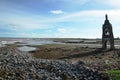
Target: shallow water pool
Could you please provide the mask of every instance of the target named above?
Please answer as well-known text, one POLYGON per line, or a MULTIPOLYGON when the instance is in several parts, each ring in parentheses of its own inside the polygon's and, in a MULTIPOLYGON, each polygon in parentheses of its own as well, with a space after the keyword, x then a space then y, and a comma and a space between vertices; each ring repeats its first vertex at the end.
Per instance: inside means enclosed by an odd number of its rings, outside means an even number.
POLYGON ((36 48, 35 47, 23 46, 22 47, 18 47, 19 50, 22 51, 27 52, 36 50, 36 48))

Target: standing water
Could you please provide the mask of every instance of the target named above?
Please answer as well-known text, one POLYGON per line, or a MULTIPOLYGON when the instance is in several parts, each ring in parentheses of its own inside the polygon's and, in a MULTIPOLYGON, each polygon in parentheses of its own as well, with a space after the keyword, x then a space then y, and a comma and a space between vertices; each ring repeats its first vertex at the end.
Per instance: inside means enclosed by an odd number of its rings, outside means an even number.
POLYGON ((36 48, 35 47, 23 46, 22 47, 18 47, 19 50, 22 51, 27 52, 36 50, 36 48))

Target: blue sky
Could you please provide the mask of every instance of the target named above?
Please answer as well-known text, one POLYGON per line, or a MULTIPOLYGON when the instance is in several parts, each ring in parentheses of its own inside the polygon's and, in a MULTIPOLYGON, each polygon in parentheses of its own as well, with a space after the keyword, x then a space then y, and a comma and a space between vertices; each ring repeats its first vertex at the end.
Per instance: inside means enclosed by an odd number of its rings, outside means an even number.
POLYGON ((102 25, 104 22, 104 17, 107 12, 109 19, 113 27, 114 36, 116 37, 120 37, 120 0, 103 0, 105 1, 99 0, 0 0, 0 37, 23 37, 42 38, 101 38, 102 34, 102 25))

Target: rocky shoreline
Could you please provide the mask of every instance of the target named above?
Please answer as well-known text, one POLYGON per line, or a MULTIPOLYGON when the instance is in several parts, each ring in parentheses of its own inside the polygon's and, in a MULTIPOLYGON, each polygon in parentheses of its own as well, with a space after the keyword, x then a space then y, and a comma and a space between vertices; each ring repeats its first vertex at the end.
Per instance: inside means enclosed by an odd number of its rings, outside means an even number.
POLYGON ((39 59, 34 58, 29 54, 27 54, 23 53, 12 47, 4 47, 0 48, 0 80, 110 80, 102 74, 97 71, 98 70, 91 69, 85 66, 83 62, 79 61, 75 64, 73 64, 69 62, 66 60, 57 60, 39 59))

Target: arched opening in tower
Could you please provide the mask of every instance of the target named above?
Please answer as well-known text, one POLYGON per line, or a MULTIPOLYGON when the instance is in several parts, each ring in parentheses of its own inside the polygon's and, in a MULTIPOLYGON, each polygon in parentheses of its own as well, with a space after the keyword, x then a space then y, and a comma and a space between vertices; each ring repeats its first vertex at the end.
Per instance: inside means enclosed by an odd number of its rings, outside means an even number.
POLYGON ((108 49, 112 48, 110 46, 110 41, 106 41, 106 48, 108 49))

